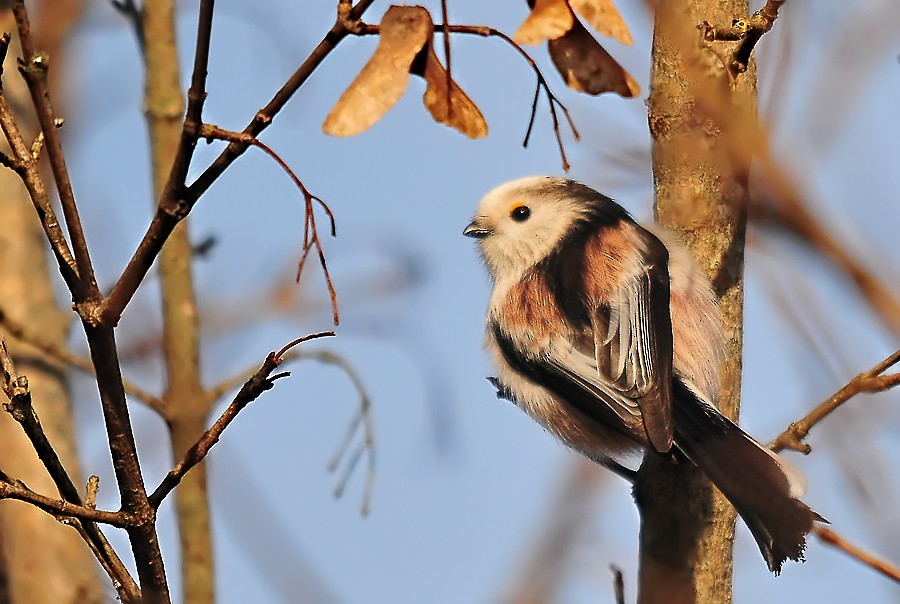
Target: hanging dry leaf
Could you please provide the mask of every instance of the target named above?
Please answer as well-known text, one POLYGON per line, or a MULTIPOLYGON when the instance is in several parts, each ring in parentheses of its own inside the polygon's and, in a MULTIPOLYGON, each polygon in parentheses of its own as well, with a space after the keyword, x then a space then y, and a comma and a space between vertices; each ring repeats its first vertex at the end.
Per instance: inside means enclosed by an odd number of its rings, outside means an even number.
POLYGON ((576 12, 593 28, 602 35, 614 38, 624 44, 630 45, 634 42, 632 36, 620 14, 611 0, 569 0, 572 9, 576 12))
POLYGON ((380 25, 380 40, 376 51, 338 101, 323 124, 323 132, 336 136, 352 136, 367 130, 376 122, 401 98, 407 87, 410 67, 416 55, 432 37, 433 23, 428 10, 419 6, 391 6, 385 14, 380 25))
POLYGON ((451 127, 471 138, 482 138, 487 135, 488 126, 484 117, 476 105, 453 80, 449 80, 450 91, 448 96, 448 74, 435 52, 432 39, 420 52, 413 63, 410 72, 426 79, 427 87, 423 99, 426 107, 436 121, 451 127))
POLYGON ((564 36, 558 39, 549 41, 549 49, 552 60, 570 88, 592 95, 598 95, 605 92, 615 92, 624 97, 629 98, 640 94, 640 86, 595 39, 577 19, 572 29, 564 36))
POLYGON ((528 0, 528 4, 532 9, 530 14, 514 35, 514 39, 517 43, 525 45, 537 44, 545 40, 553 40, 562 36, 571 29, 576 20, 572 11, 566 0, 528 0))

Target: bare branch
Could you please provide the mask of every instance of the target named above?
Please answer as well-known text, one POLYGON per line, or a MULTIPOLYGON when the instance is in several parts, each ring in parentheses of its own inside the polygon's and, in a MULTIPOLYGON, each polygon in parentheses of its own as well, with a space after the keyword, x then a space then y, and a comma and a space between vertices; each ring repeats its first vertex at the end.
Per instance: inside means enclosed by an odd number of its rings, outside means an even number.
POLYGON ((152 508, 158 508, 167 495, 174 489, 188 472, 205 458, 209 451, 219 440, 223 432, 236 417, 238 413, 263 393, 273 387, 275 380, 289 376, 289 371, 273 375, 270 374, 284 362, 284 356, 291 347, 310 340, 324 337, 335 336, 334 332, 321 332, 297 339, 285 346, 277 353, 271 352, 256 373, 247 380, 232 402, 219 418, 185 454, 184 458, 166 475, 160 484, 148 498, 152 508))
MULTIPOLYGON (((79 278, 76 263, 62 229, 39 171, 36 158, 25 141, 20 131, 15 117, 0 86, 0 125, 13 153, 12 158, 4 154, 2 164, 17 172, 22 179, 41 222, 46 237, 56 258, 60 273, 69 289, 74 291, 78 286, 79 278)), ((11 37, 6 34, 0 37, 0 50, 4 53, 11 37)))
MULTIPOLYGON (((232 142, 206 170, 190 186, 171 197, 163 195, 154 217, 137 249, 108 297, 97 311, 95 320, 104 324, 115 324, 147 273, 168 237, 177 224, 189 213, 202 194, 206 192, 228 167, 250 147, 248 143, 232 142)), ((257 112, 253 119, 242 132, 255 138, 263 131, 321 63, 351 31, 374 0, 360 0, 355 6, 345 12, 307 58, 263 109, 257 112)))
POLYGON ((812 530, 820 540, 827 544, 837 548, 844 552, 851 557, 866 565, 897 583, 900 583, 900 568, 886 561, 882 560, 850 543, 830 529, 819 525, 815 525, 812 530))
POLYGON ((30 489, 20 480, 12 479, 0 471, 0 499, 11 499, 29 503, 42 510, 63 520, 76 518, 84 521, 102 523, 121 528, 125 528, 130 525, 130 519, 125 513, 97 510, 92 507, 74 504, 64 500, 49 498, 30 489))
POLYGON ((24 0, 15 0, 13 7, 13 12, 17 25, 23 56, 19 69, 27 84, 41 129, 44 134, 49 161, 54 178, 73 251, 78 273, 77 287, 71 290, 74 301, 78 303, 87 301, 89 297, 100 297, 91 261, 67 167, 57 123, 50 100, 47 77, 49 58, 46 54, 38 53, 31 37, 30 25, 24 0))
POLYGON ((900 384, 900 373, 896 373, 884 375, 885 371, 900 361, 900 350, 898 350, 870 370, 857 376, 799 421, 793 423, 768 446, 771 450, 778 452, 786 448, 798 451, 806 455, 812 450, 809 445, 802 442, 814 426, 846 402, 858 394, 880 392, 890 389, 900 384))

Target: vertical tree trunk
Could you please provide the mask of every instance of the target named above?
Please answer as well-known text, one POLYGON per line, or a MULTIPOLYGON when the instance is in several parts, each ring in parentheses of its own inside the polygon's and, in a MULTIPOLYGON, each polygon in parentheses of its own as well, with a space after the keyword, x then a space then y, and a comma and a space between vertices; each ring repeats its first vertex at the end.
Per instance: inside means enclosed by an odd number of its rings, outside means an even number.
MULTIPOLYGON (((658 221, 675 231, 688 246, 712 281, 718 294, 726 328, 726 355, 721 374, 722 382, 717 403, 724 414, 736 420, 739 408, 742 339, 743 269, 748 165, 735 165, 726 141, 727 129, 703 110, 704 104, 728 100, 730 110, 752 112, 756 102, 755 71, 752 67, 731 85, 720 57, 704 46, 697 26, 705 20, 717 24, 730 24, 732 19, 747 14, 747 0, 659 0, 656 9, 653 40, 649 123, 653 141, 653 163, 658 221)), ((647 455, 634 492, 641 511, 639 598, 641 604, 696 602, 723 604, 731 601, 733 536, 736 515, 734 509, 697 469, 689 464, 674 464, 659 456, 647 455)))
MULTIPOLYGON (((177 462, 203 433, 210 404, 200 379, 198 319, 192 272, 192 255, 187 218, 175 228, 162 250, 159 261, 163 319, 163 351, 168 380, 165 395, 166 419, 170 429, 173 457, 177 462)), ((180 76, 173 0, 155 0, 143 4, 143 31, 145 40, 146 80, 145 103, 150 134, 155 199, 161 195, 180 141, 184 111, 184 94, 180 76)), ((188 604, 212 604, 214 597, 213 555, 205 463, 201 463, 184 477, 175 494, 182 559, 183 601, 188 604)))
MULTIPOLYGON (((3 501, 0 505, 0 526, 3 568, 0 573, 0 601, 16 604, 98 603, 104 600, 103 590, 89 549, 73 529, 63 525, 44 512, 19 502, 3 501)), ((47 259, 47 245, 31 202, 18 176, 9 169, 0 171, 0 273, 0 306, 11 319, 26 326, 43 340, 61 348, 65 347, 68 316, 56 306, 47 259)), ((11 340, 10 344, 19 372, 28 377, 35 406, 48 436, 76 484, 81 481, 65 375, 67 368, 59 366, 22 342, 11 340)), ((52 496, 56 494, 56 488, 18 424, 5 413, 0 413, 0 455, 5 471, 39 492, 52 496)), ((8 98, 21 100, 17 107, 31 106, 24 84, 16 73, 15 59, 18 53, 11 48, 6 62, 5 93, 8 98)), ((78 10, 61 11, 52 33, 42 30, 42 42, 49 48, 59 48, 58 43, 78 15, 78 10)), ((17 118, 25 131, 34 136, 38 130, 29 113, 22 112, 17 118)), ((8 9, 0 12, 0 31, 15 31, 15 25, 8 9)), ((61 53, 53 53, 50 58, 54 67, 63 65, 61 53)), ((63 70, 55 69, 57 78, 63 70)))

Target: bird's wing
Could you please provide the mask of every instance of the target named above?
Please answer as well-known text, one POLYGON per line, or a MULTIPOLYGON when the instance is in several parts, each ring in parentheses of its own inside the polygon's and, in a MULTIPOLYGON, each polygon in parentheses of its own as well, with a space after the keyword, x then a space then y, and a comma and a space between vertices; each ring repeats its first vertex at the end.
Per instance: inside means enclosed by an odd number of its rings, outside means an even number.
MULTIPOLYGON (((572 379, 588 382, 612 395, 620 405, 640 412, 648 439, 654 448, 663 453, 672 447, 674 428, 672 413, 672 329, 669 305, 668 255, 664 246, 654 238, 646 241, 642 257, 620 281, 606 301, 593 303, 590 332, 570 341, 554 343, 551 353, 552 361, 560 371, 567 371, 572 379)), ((593 286, 587 276, 585 286, 588 299, 597 300, 593 286)))

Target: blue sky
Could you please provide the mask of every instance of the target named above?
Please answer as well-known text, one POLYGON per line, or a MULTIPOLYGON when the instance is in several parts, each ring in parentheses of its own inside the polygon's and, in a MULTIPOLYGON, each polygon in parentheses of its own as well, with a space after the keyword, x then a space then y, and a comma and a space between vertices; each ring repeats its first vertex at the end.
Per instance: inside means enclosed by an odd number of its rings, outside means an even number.
MULTIPOLYGON (((461 233, 482 193, 504 180, 528 174, 562 173, 546 107, 542 106, 529 150, 521 147, 534 85, 531 69, 499 41, 460 37, 453 40, 454 77, 483 111, 491 129, 487 140, 474 142, 432 121, 420 101, 425 85, 414 80, 400 103, 367 133, 346 140, 322 136, 320 124, 375 47, 376 39, 349 39, 324 63, 262 138, 288 161, 309 189, 329 203, 337 219, 338 237, 325 243, 343 315, 337 339, 310 346, 339 352, 357 369, 373 401, 378 471, 369 518, 358 515, 364 472, 356 471, 343 498, 335 501, 326 465, 356 408, 356 395, 341 372, 312 362, 294 365, 293 375, 244 411, 209 458, 220 602, 494 602, 514 583, 562 479, 576 458, 510 405, 495 399, 484 377, 492 373, 480 345, 489 284, 472 245, 461 233)), ((759 46, 761 118, 771 126, 774 148, 822 218, 856 254, 871 260, 888 282, 897 283, 900 137, 896 100, 900 95, 900 36, 888 29, 900 16, 894 0, 856 2, 852 16, 835 1, 787 4, 774 30, 759 46)), ((204 374, 210 384, 248 367, 298 335, 330 327, 327 297, 316 264, 310 263, 299 286, 290 285, 302 239, 302 200, 287 177, 264 155, 249 151, 206 194, 191 216, 194 238, 215 236, 219 245, 195 268, 204 316, 204 374), (299 298, 286 312, 270 313, 271 291, 286 286, 299 298)), ((858 372, 870 367, 898 346, 839 273, 797 243, 754 229, 747 264, 743 426, 766 441, 858 372), (805 321, 821 355, 796 334, 805 321), (772 293, 797 303, 793 316, 772 293)), ((152 213, 146 131, 141 110, 142 68, 131 33, 106 2, 95 2, 73 38, 69 63, 69 160, 100 280, 114 280, 138 242, 152 213)), ((791 456, 811 480, 807 502, 832 521, 836 531, 895 560, 900 559, 896 471, 898 458, 896 394, 853 402, 812 433, 813 456, 791 456), (860 482, 882 503, 866 509, 859 503, 860 482)), ((333 3, 250 3, 218 1, 205 120, 241 130, 333 23, 333 3)), ((619 3, 636 40, 634 46, 606 45, 643 86, 641 100, 581 97, 566 89, 537 48, 552 88, 571 109, 584 138, 566 141, 574 176, 613 196, 640 218, 651 216, 652 182, 645 106, 649 63, 649 24, 640 2, 619 3)), ((771 578, 746 528, 738 525, 734 601, 898 601, 898 587, 812 539, 805 565, 788 565, 780 578, 771 578)), ((561 603, 612 601, 609 562, 623 568, 629 597, 634 596, 638 520, 627 483, 601 473, 590 521, 585 526, 561 603)), ((101 505, 115 506, 114 481, 104 444, 95 393, 88 381, 77 380, 84 469, 102 475, 101 505)), ((157 287, 151 279, 124 317, 119 337, 125 348, 158 338, 157 287)), ((171 464, 161 421, 136 406, 135 415, 146 476, 154 484, 171 464)), ((491 24, 511 32, 526 15, 524 2, 451 3, 452 22, 491 24)), ((161 531, 170 577, 177 588, 177 555, 170 507, 164 506, 161 531)), ((184 67, 190 64, 195 22, 192 3, 183 3, 178 22, 184 67)), ((146 360, 125 370, 147 388, 160 389, 160 364, 146 360)), ((194 166, 205 166, 219 148, 200 145, 194 166)), ((377 2, 368 18, 375 23, 388 4, 377 2)))

